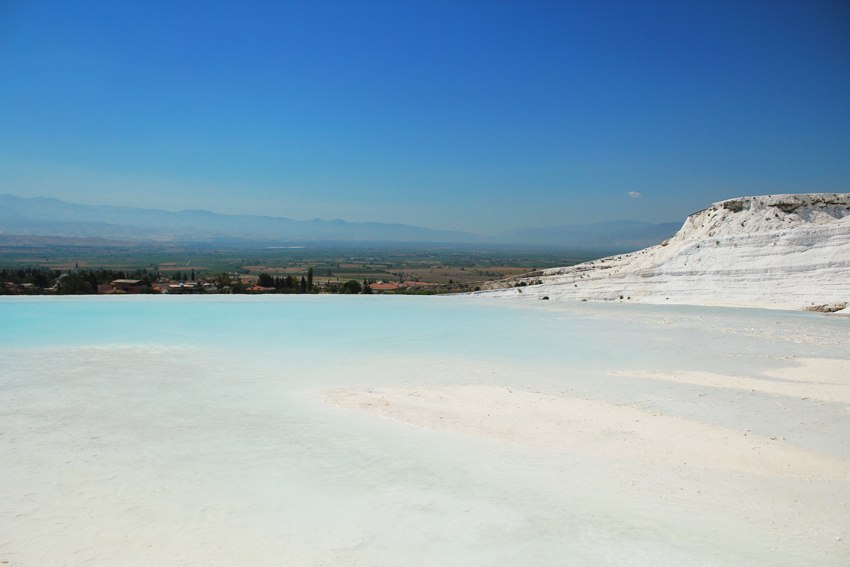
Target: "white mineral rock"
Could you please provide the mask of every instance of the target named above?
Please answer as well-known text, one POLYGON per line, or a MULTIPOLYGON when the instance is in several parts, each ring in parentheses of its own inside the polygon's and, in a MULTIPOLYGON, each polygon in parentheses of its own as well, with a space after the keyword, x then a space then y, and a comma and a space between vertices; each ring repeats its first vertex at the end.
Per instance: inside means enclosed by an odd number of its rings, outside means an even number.
POLYGON ((496 282, 487 295, 537 299, 547 295, 550 299, 738 306, 835 311, 845 308, 850 300, 850 194, 801 194, 746 197, 727 200, 689 216, 675 236, 661 244, 632 253, 609 257, 569 267, 548 269, 537 275, 496 282), (527 287, 512 287, 523 282, 527 287))

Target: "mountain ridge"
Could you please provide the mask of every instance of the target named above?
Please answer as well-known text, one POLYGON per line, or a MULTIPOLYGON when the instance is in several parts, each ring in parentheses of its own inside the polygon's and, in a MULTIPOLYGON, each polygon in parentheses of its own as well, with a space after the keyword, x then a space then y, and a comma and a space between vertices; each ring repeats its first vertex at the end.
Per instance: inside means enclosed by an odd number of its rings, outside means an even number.
POLYGON ((325 220, 319 219, 301 220, 265 215, 231 215, 198 209, 184 209, 179 211, 107 205, 81 205, 50 197, 19 197, 4 193, 0 198, 0 234, 67 237, 72 238, 106 238, 120 240, 164 242, 205 242, 225 238, 245 240, 297 242, 314 241, 364 241, 414 243, 470 244, 512 244, 600 251, 604 253, 633 250, 659 241, 673 234, 677 225, 672 223, 656 224, 637 221, 612 221, 582 225, 567 225, 506 231, 487 236, 467 232, 439 230, 397 223, 351 222, 340 219, 325 220))
POLYGON ((396 240, 400 242, 474 242, 478 240, 477 235, 455 231, 442 231, 401 224, 379 223, 355 223, 339 220, 328 221, 317 219, 304 221, 265 215, 230 215, 198 209, 167 211, 160 209, 105 205, 82 205, 48 197, 23 198, 4 193, 0 198, 0 233, 31 229, 30 234, 46 235, 52 226, 61 230, 51 236, 91 237, 103 236, 102 230, 119 238, 160 241, 166 240, 203 241, 218 237, 251 238, 259 240, 280 240, 289 241, 350 239, 355 240, 396 240))

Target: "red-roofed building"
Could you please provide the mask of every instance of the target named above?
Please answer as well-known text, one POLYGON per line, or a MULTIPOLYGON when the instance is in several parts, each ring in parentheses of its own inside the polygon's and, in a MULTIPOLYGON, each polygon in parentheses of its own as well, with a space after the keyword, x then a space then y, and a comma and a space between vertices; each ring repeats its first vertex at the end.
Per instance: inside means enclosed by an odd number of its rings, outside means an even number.
POLYGON ((374 293, 378 293, 390 291, 395 291, 399 290, 402 286, 398 283, 388 282, 380 282, 376 283, 368 284, 374 293))

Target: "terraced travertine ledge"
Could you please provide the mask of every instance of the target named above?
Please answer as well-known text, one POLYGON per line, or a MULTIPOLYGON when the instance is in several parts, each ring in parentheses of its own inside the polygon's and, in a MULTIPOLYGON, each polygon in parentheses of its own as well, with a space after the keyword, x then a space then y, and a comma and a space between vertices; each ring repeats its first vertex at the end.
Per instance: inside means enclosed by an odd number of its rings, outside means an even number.
POLYGON ((850 193, 751 196, 722 201, 689 216, 675 236, 658 245, 631 253, 609 257, 569 267, 555 268, 489 284, 483 295, 529 299, 609 301, 755 307, 833 312, 847 310, 850 303, 850 193))

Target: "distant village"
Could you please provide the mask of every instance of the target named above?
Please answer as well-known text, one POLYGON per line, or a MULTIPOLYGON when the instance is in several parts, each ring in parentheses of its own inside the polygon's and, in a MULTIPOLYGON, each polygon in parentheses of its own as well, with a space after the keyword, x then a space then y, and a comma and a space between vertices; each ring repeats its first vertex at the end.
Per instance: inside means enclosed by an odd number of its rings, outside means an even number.
POLYGON ((377 294, 385 293, 418 294, 446 293, 453 290, 437 283, 416 281, 385 281, 359 280, 335 281, 328 280, 314 281, 312 268, 301 276, 275 277, 265 273, 254 275, 238 273, 222 273, 200 277, 193 270, 184 274, 179 272, 166 276, 158 272, 139 270, 130 273, 105 269, 93 270, 82 270, 77 267, 67 271, 48 270, 41 268, 17 268, 0 270, 0 295, 80 295, 165 294, 377 294))

